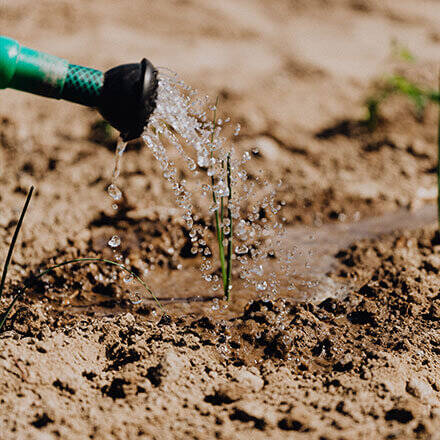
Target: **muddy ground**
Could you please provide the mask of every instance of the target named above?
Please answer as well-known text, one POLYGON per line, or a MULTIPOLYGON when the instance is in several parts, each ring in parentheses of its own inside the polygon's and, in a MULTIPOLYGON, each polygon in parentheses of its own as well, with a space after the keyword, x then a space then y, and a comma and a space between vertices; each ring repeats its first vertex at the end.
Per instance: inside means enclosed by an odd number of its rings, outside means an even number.
POLYGON ((37 187, 14 255, 2 304, 4 309, 20 287, 30 286, 17 304, 0 338, 0 439, 304 439, 440 439, 439 300, 440 243, 434 231, 436 186, 436 108, 431 104, 421 118, 403 97, 393 97, 383 106, 377 128, 371 132, 363 121, 366 113, 364 102, 382 75, 397 71, 435 88, 440 47, 440 4, 433 0, 256 0, 92 1, 0 1, 0 27, 3 34, 76 63, 104 69, 147 56, 156 65, 169 67, 180 74, 189 84, 221 99, 221 111, 243 126, 234 143, 238 152, 258 145, 249 173, 265 169, 272 181, 283 180, 278 197, 286 201, 284 212, 288 229, 286 245, 314 251, 310 268, 301 263, 296 281, 310 278, 320 283, 294 292, 283 289, 275 300, 264 301, 237 282, 231 304, 213 302, 196 268, 200 262, 188 253, 189 236, 150 152, 133 143, 125 155, 119 184, 125 196, 115 212, 105 191, 111 179, 116 133, 104 136, 95 110, 8 90, 0 92, 0 262, 4 257, 29 185, 37 187), (76 265, 38 281, 32 278, 40 268, 75 257, 113 256, 106 243, 114 232, 122 237, 123 251, 138 274, 154 267, 145 277, 170 314, 166 319, 151 301, 132 306, 120 273, 102 265, 76 265), (411 64, 392 55, 392 40, 408 47, 417 58, 411 64))

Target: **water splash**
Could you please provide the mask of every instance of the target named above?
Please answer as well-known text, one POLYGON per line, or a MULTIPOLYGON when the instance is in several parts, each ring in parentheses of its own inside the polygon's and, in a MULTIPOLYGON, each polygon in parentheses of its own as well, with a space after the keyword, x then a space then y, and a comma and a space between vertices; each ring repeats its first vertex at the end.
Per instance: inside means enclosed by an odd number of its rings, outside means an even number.
MULTIPOLYGON (((233 266, 235 275, 243 280, 245 287, 252 288, 261 296, 268 297, 278 294, 280 285, 279 274, 264 270, 266 260, 276 257, 281 260, 280 271, 288 276, 296 252, 283 253, 284 219, 278 217, 284 203, 278 200, 276 189, 280 182, 273 186, 265 177, 263 171, 259 175, 251 174, 245 167, 259 151, 256 146, 239 154, 224 134, 230 122, 230 118, 210 120, 217 107, 209 104, 209 97, 198 92, 180 80, 176 74, 162 68, 159 72, 158 95, 156 109, 142 135, 143 141, 156 160, 175 197, 176 202, 190 231, 191 253, 200 255, 202 278, 210 284, 213 292, 218 291, 220 279, 216 273, 218 265, 211 229, 213 214, 219 213, 225 236, 232 227, 234 243, 233 266), (226 165, 229 156, 232 195, 229 199, 228 177, 226 165), (232 223, 226 214, 230 209, 232 223), (213 192, 215 196, 213 204, 212 197, 213 192)), ((238 136, 242 127, 238 124, 231 131, 234 136, 238 136)), ((225 247, 228 241, 224 238, 225 247)))
MULTIPOLYGON (((244 287, 252 289, 265 300, 279 295, 282 276, 289 278, 293 275, 292 264, 301 252, 297 248, 290 249, 285 247, 285 234, 284 219, 279 215, 286 202, 278 200, 276 188, 281 187, 282 181, 271 184, 261 169, 257 174, 246 168, 259 151, 256 145, 248 151, 236 151, 230 140, 239 135, 241 128, 240 123, 231 129, 230 118, 212 120, 212 113, 218 109, 209 103, 209 97, 198 92, 180 80, 176 74, 162 68, 159 73, 158 95, 156 108, 142 134, 141 138, 156 160, 164 178, 168 183, 188 229, 191 243, 190 253, 199 255, 201 276, 208 283, 213 294, 217 295, 222 281, 217 273, 219 264, 215 240, 212 234, 214 213, 218 213, 224 236, 223 245, 228 246, 227 237, 231 229, 234 243, 232 259, 234 277, 240 279, 244 287), (266 263, 276 257, 278 262, 277 272, 269 270, 266 263), (225 134, 229 126, 230 130, 229 142, 225 134)), ((108 193, 113 202, 112 207, 118 210, 118 202, 124 197, 117 185, 121 170, 122 157, 127 144, 119 138, 111 183, 108 188, 108 193)), ((115 251, 121 244, 121 238, 115 234, 108 243, 115 253, 115 259, 122 262, 123 256, 115 251)), ((305 283, 291 283, 285 290, 303 290, 310 286, 305 283)), ((134 304, 141 302, 141 293, 132 291, 129 295, 134 304)))

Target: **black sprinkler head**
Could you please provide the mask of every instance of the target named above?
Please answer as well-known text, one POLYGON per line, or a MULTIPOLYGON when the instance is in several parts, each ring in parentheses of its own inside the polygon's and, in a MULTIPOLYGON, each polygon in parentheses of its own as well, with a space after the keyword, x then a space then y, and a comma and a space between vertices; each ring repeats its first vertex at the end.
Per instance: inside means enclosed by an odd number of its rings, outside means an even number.
POLYGON ((115 67, 105 72, 102 93, 98 109, 102 116, 114 127, 120 132, 123 140, 128 141, 138 138, 142 133, 148 122, 149 118, 156 106, 158 84, 157 75, 157 71, 154 67, 145 57, 140 63, 126 64, 115 67))

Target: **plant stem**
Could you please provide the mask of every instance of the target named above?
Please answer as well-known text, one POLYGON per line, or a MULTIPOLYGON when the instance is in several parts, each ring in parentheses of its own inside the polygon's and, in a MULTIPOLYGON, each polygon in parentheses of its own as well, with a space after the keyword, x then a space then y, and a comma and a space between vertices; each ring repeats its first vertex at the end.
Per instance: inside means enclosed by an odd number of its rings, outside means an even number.
POLYGON ((228 153, 227 158, 227 183, 229 192, 228 197, 228 206, 229 228, 228 240, 227 257, 227 281, 225 291, 226 300, 230 300, 230 286, 232 275, 232 245, 233 235, 232 210, 230 205, 232 198, 232 191, 231 172, 230 157, 230 153, 228 153))
MULTIPOLYGON (((227 297, 227 290, 226 290, 228 282, 227 277, 227 270, 226 266, 224 249, 223 240, 224 235, 223 230, 223 226, 220 222, 220 218, 219 209, 217 208, 215 212, 215 219, 216 233, 218 245, 219 257, 221 268, 224 291, 225 296, 227 297)), ((219 101, 219 96, 217 96, 215 107, 213 115, 213 124, 211 136, 211 152, 210 157, 213 158, 213 153, 212 148, 214 141, 214 137, 216 126, 216 122, 217 108, 219 101)), ((216 207, 217 204, 217 199, 214 190, 215 180, 213 174, 211 177, 211 184, 212 196, 213 202, 216 207)), ((221 211, 223 211, 223 198, 221 198, 221 202, 222 206, 221 211)))
POLYGON ((34 190, 34 186, 31 186, 28 192, 27 197, 17 224, 9 247, 8 252, 3 269, 2 275, 0 283, 0 298, 2 296, 6 279, 7 274, 10 262, 16 242, 27 210, 34 190))
MULTIPOLYGON (((224 228, 223 224, 224 218, 224 199, 223 195, 220 199, 220 213, 221 225, 221 238, 223 244, 224 236, 224 228)), ((225 165, 223 159, 222 162, 222 170, 224 170, 225 165)))

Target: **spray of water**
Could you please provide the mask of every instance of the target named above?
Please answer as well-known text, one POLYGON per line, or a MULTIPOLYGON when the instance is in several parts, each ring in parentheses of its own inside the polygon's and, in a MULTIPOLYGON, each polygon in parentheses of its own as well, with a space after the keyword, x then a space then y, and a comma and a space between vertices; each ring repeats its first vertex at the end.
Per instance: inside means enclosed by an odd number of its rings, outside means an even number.
MULTIPOLYGON (((221 287, 221 277, 217 274, 218 262, 213 244, 212 219, 214 214, 218 212, 224 235, 224 246, 228 245, 227 236, 232 227, 234 244, 233 251, 233 276, 243 281, 245 287, 253 288, 259 296, 267 298, 278 294, 280 283, 280 271, 289 274, 290 264, 295 257, 295 249, 283 253, 281 244, 284 236, 284 220, 279 216, 283 202, 278 203, 276 189, 282 182, 272 185, 263 174, 250 176, 246 168, 247 163, 259 152, 255 147, 239 154, 224 134, 230 123, 230 118, 212 120, 212 115, 216 110, 216 106, 209 103, 209 97, 191 88, 170 71, 160 69, 157 106, 142 135, 142 140, 158 162, 163 174, 174 194, 175 200, 187 225, 192 245, 191 252, 200 255, 201 260, 200 269, 204 280, 209 283, 212 292, 217 292, 221 287), (276 273, 266 271, 266 261, 276 256, 281 261, 276 273)), ((240 124, 231 129, 234 137, 240 134, 240 124)))
MULTIPOLYGON (((160 69, 157 102, 156 108, 143 132, 141 139, 158 163, 164 178, 168 183, 189 232, 192 254, 199 255, 201 276, 208 284, 214 296, 221 290, 222 280, 218 273, 219 257, 213 233, 214 219, 218 213, 224 247, 233 242, 231 249, 234 282, 239 280, 246 288, 253 289, 257 296, 267 299, 276 297, 280 293, 281 279, 291 279, 295 274, 293 263, 298 258, 308 261, 295 246, 286 246, 284 219, 280 214, 285 202, 278 201, 277 190, 282 184, 281 179, 274 184, 267 179, 262 169, 257 173, 248 171, 248 163, 260 153, 255 146, 248 151, 236 151, 231 140, 240 134, 240 123, 232 128, 230 118, 212 120, 217 110, 208 97, 187 85, 174 73, 166 69, 160 69), (270 270, 268 260, 277 257, 277 271, 270 270)), ((118 209, 118 203, 122 198, 122 193, 117 184, 121 169, 121 160, 127 144, 119 139, 117 146, 115 163, 108 191, 114 209, 118 209)), ((115 260, 122 261, 120 252, 121 240, 117 234, 109 239, 108 244, 115 254, 115 260)), ((310 281, 297 280, 284 287, 297 293, 308 289, 310 281)), ((136 304, 142 301, 141 293, 133 291, 130 295, 132 302, 136 304)), ((218 302, 213 302, 213 311, 219 308, 218 302)), ((124 281, 129 285, 130 279, 124 281)))

